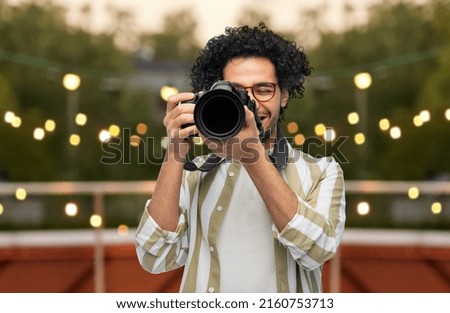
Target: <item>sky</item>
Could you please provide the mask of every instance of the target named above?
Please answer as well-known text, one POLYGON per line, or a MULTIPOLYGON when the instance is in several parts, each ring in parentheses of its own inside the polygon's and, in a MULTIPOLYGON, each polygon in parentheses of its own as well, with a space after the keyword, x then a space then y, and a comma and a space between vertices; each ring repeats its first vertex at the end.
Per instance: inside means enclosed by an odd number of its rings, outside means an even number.
MULTIPOLYGON (((154 32, 160 30, 165 17, 185 8, 189 8, 194 13, 198 20, 198 29, 197 38, 202 45, 210 38, 222 33, 226 26, 236 26, 236 18, 241 16, 242 9, 247 7, 260 10, 271 17, 270 28, 279 31, 292 29, 298 19, 299 12, 325 3, 330 8, 324 14, 324 18, 334 29, 339 30, 346 22, 340 13, 344 4, 349 2, 354 8, 353 23, 362 23, 367 17, 367 9, 370 5, 381 3, 383 0, 264 0, 159 0, 50 0, 54 3, 59 4, 67 8, 67 16, 69 23, 75 25, 80 22, 80 9, 86 4, 90 4, 92 13, 94 17, 91 21, 90 29, 94 31, 103 31, 112 24, 108 17, 108 6, 112 6, 130 11, 135 17, 133 26, 139 31, 154 32)), ((6 0, 10 3, 28 2, 33 0, 6 0)), ((425 2, 428 0, 408 0, 416 2, 425 2)), ((34 0, 38 2, 44 2, 48 0, 34 0)), ((400 0, 388 0, 391 2, 400 0)))
MULTIPOLYGON (((278 30, 289 29, 297 19, 300 11, 325 3, 330 7, 326 19, 338 29, 343 22, 338 10, 345 3, 351 3, 355 9, 355 22, 363 21, 367 15, 366 9, 369 5, 382 2, 384 0, 315 0, 311 1, 299 0, 185 0, 94 0, 52 0, 53 3, 60 4, 68 9, 67 17, 70 24, 77 24, 80 20, 79 9, 89 2, 94 17, 90 26, 93 31, 102 31, 112 22, 108 20, 107 8, 111 5, 118 8, 122 8, 133 12, 135 19, 135 27, 139 30, 152 30, 156 31, 160 29, 165 16, 185 8, 190 8, 197 18, 200 25, 197 37, 201 43, 206 42, 209 38, 222 33, 226 26, 234 26, 236 22, 236 17, 241 16, 241 11, 244 6, 260 10, 271 16, 271 27, 278 30)), ((13 4, 31 0, 7 0, 13 4)), ((36 0, 41 3, 46 0, 36 0)))

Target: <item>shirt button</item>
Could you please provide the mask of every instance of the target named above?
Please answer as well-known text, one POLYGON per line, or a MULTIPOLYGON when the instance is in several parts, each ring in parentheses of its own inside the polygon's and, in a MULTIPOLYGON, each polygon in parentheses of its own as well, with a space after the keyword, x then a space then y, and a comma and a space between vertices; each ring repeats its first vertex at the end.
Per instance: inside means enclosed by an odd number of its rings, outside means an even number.
POLYGON ((213 287, 209 287, 208 290, 209 293, 213 293, 215 291, 213 287))
POLYGON ((222 206, 218 206, 217 209, 217 211, 222 211, 223 209, 223 207, 222 206))
POLYGON ((214 252, 214 247, 210 246, 212 247, 209 248, 210 252, 214 252))
POLYGON ((228 176, 229 174, 229 177, 234 177, 235 173, 233 172, 229 172, 228 176))

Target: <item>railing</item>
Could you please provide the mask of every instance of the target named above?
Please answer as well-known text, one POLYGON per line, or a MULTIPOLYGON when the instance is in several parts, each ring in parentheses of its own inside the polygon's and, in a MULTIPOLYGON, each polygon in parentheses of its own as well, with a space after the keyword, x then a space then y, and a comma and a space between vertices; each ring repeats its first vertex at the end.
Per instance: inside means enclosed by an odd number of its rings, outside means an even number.
MULTIPOLYGON (((15 196, 17 188, 24 188, 28 196, 77 195, 92 195, 94 200, 93 213, 104 217, 104 197, 108 195, 143 194, 151 195, 155 186, 155 181, 128 181, 126 182, 28 182, 0 183, 0 196, 15 196)), ((445 181, 346 181, 346 194, 406 194, 411 186, 416 186, 423 195, 450 195, 450 182, 445 181)), ((104 274, 104 247, 108 240, 120 240, 131 243, 135 240, 132 235, 121 237, 99 227, 90 232, 85 232, 82 237, 78 235, 75 239, 64 241, 69 245, 74 240, 80 244, 80 239, 86 245, 94 245, 95 256, 94 260, 95 292, 104 292, 105 288, 104 283, 105 279, 104 274)), ((447 233, 443 236, 429 232, 425 233, 411 232, 400 232, 390 233, 382 231, 389 238, 388 243, 416 241, 422 244, 432 244, 438 242, 445 246, 450 246, 447 233)), ((339 292, 340 280, 340 258, 337 257, 330 262, 330 274, 333 278, 330 282, 330 292, 339 292)), ((364 238, 373 245, 375 236, 349 229, 344 235, 343 242, 364 242, 364 238)), ((21 236, 26 236, 26 232, 21 234, 5 232, 0 232, 0 246, 21 245, 21 236)), ((52 244, 49 235, 46 240, 43 232, 40 243, 44 245, 52 244)), ((386 237, 377 237, 379 241, 386 237)))

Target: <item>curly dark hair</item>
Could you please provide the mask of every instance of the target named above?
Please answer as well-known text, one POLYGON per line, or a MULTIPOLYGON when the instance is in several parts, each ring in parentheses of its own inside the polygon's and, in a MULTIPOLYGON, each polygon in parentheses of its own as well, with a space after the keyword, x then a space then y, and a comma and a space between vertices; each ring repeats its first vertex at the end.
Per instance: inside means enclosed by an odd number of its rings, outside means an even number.
POLYGON ((223 69, 230 60, 240 57, 260 57, 267 58, 274 64, 279 85, 281 89, 288 90, 290 97, 302 97, 304 90, 304 84, 306 77, 310 75, 313 69, 311 67, 302 47, 298 46, 295 42, 286 40, 273 32, 262 22, 257 26, 252 28, 248 26, 234 27, 226 27, 225 34, 214 37, 208 41, 206 45, 195 62, 190 75, 192 88, 195 93, 204 90, 209 90, 214 83, 218 80, 223 79, 223 69))

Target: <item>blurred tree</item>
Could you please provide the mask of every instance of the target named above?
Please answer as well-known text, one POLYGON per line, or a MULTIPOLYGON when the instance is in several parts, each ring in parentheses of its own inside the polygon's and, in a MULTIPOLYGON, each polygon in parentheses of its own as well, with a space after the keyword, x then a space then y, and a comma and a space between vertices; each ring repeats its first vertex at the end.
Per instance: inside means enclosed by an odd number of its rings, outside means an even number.
POLYGON ((248 6, 243 8, 237 21, 237 25, 248 25, 250 26, 257 25, 261 22, 264 22, 270 29, 271 27, 270 25, 271 23, 270 15, 264 12, 261 12, 261 10, 257 10, 252 7, 248 6))
MULTIPOLYGON (((269 14, 262 11, 249 6, 243 9, 237 21, 237 26, 247 25, 251 27, 259 25, 259 23, 264 22, 266 26, 270 29, 275 29, 271 26, 272 22, 269 14)), ((285 38, 290 39, 294 39, 296 35, 294 31, 278 30, 277 29, 277 33, 285 38)))
POLYGON ((192 60, 196 58, 199 48, 195 35, 197 24, 196 20, 191 11, 184 9, 167 16, 164 22, 162 32, 142 33, 140 37, 140 41, 141 45, 149 50, 149 56, 154 60, 183 60, 192 62, 192 60))
POLYGON ((101 34, 95 35, 74 27, 66 25, 64 9, 49 2, 45 2, 41 5, 34 3, 25 3, 14 6, 6 4, 4 0, 0 0, 0 66, 3 79, 10 85, 11 93, 17 99, 16 114, 22 118, 22 124, 18 129, 7 128, 8 139, 1 139, 2 155, 1 171, 8 171, 10 180, 55 180, 68 179, 67 170, 70 166, 65 157, 67 148, 77 150, 78 159, 82 156, 85 161, 76 163, 81 172, 90 173, 83 178, 98 177, 99 165, 97 156, 100 146, 97 135, 100 129, 106 127, 108 122, 120 120, 120 115, 117 106, 118 97, 104 90, 105 82, 110 75, 117 75, 127 69, 128 56, 116 48, 113 35, 101 34), (79 92, 79 110, 88 116, 88 126, 78 131, 86 133, 78 147, 69 146, 67 135, 67 93, 62 84, 62 76, 69 71, 79 74, 82 80, 79 92), (33 131, 35 127, 43 127, 47 118, 56 121, 56 130, 52 133, 47 133, 42 141, 33 140, 33 131))
MULTIPOLYGON (((443 99, 448 99, 448 91, 443 90, 449 70, 440 59, 448 60, 448 23, 439 22, 448 19, 448 1, 433 0, 426 4, 420 5, 407 2, 401 2, 391 5, 386 2, 371 8, 369 19, 366 25, 352 28, 341 33, 329 32, 322 33, 320 43, 313 51, 309 51, 309 56, 315 71, 307 89, 302 106, 290 105, 288 116, 295 116, 302 130, 310 136, 314 136, 314 125, 321 123, 334 128, 338 136, 349 138, 340 148, 349 162, 343 164, 347 178, 402 179, 423 179, 426 167, 438 167, 442 170, 449 171, 448 165, 438 164, 432 165, 432 158, 418 163, 419 159, 411 156, 413 140, 408 132, 412 127, 412 117, 417 114, 419 96, 428 90, 428 96, 436 97, 439 93, 443 99), (358 131, 357 126, 348 124, 346 115, 356 110, 356 91, 353 81, 353 75, 366 70, 371 73, 373 80, 371 87, 366 91, 368 100, 368 131, 365 145, 356 145, 353 140, 354 134, 358 131), (385 117, 390 119, 391 123, 402 127, 404 136, 399 140, 392 140, 389 135, 379 130, 378 121, 385 117), (369 173, 361 175, 360 168, 370 163, 369 173), (360 153, 363 148, 368 150, 364 158, 360 157, 360 153), (399 172, 399 162, 405 170, 399 172), (441 29, 447 27, 446 33, 441 29), (392 158, 394 154, 401 157, 392 158)), ((428 144, 435 146, 443 139, 440 135, 428 137, 428 144)), ((431 104, 422 102, 421 108, 427 108, 431 104)), ((440 105, 446 106, 445 101, 440 101, 440 105)))
POLYGON ((430 74, 422 78, 416 99, 413 103, 413 110, 408 112, 410 118, 408 122, 403 124, 405 134, 401 145, 395 145, 390 142, 388 146, 391 155, 389 159, 383 160, 382 167, 384 176, 390 179, 428 179, 433 180, 450 178, 450 149, 447 144, 450 137, 449 122, 444 113, 449 109, 450 85, 450 23, 450 1, 435 1, 432 7, 428 8, 427 14, 432 17, 433 27, 428 36, 444 44, 436 55, 435 66, 430 68, 430 74), (412 115, 417 115, 424 110, 430 112, 430 121, 424 122, 422 126, 416 127, 412 125, 412 115))

